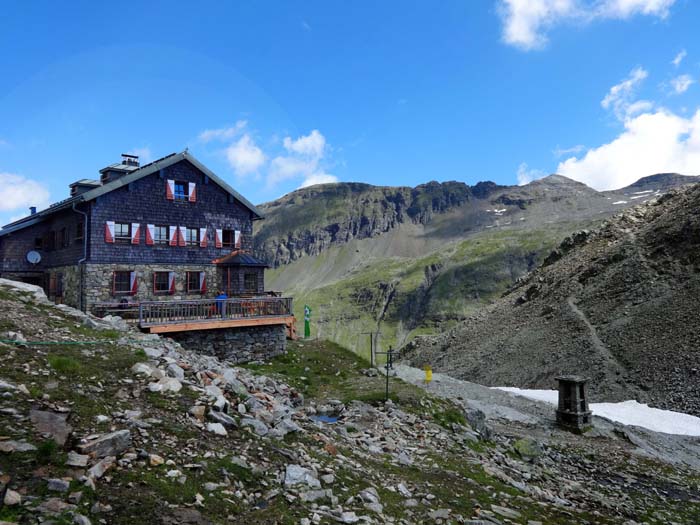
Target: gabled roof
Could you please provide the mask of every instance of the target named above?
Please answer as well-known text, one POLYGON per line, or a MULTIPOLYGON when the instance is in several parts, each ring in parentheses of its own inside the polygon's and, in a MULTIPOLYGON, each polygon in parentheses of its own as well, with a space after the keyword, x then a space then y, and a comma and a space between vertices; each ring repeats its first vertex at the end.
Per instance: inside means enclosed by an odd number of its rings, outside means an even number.
POLYGON ((36 213, 4 226, 0 232, 0 236, 16 231, 37 223, 42 218, 80 203, 90 201, 108 193, 184 160, 188 161, 207 176, 213 182, 221 187, 252 212, 254 220, 264 219, 263 214, 249 201, 195 158, 192 154, 186 150, 180 153, 173 153, 151 163, 145 165, 108 183, 75 196, 53 204, 47 208, 36 213))

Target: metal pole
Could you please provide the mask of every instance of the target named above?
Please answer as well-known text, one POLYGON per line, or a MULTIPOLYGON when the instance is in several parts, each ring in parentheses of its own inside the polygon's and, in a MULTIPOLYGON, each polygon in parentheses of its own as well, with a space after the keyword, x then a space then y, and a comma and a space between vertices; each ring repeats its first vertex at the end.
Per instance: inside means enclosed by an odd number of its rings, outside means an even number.
POLYGON ((385 398, 385 402, 389 400, 389 372, 392 367, 393 355, 393 351, 391 345, 387 354, 387 361, 385 366, 386 370, 386 385, 385 398))

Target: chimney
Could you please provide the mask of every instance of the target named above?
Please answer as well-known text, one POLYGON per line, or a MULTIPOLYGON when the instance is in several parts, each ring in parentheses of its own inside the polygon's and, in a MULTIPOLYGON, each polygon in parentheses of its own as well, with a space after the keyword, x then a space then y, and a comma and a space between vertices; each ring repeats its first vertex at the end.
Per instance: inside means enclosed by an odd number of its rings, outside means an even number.
POLYGON ((122 158, 122 164, 128 166, 140 167, 139 159, 138 155, 126 154, 123 153, 121 156, 122 158))
POLYGON ((37 210, 38 209, 34 206, 30 206, 32 207, 29 207, 30 213, 30 215, 35 215, 37 210))
POLYGON ((125 175, 139 169, 140 165, 138 155, 122 154, 120 163, 110 165, 100 170, 101 176, 99 181, 103 184, 107 184, 125 175))

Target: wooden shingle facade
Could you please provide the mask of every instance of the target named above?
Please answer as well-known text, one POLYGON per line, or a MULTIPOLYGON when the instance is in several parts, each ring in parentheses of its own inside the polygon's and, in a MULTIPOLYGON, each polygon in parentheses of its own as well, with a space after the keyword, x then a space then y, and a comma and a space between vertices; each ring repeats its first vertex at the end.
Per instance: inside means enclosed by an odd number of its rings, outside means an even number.
POLYGON ((146 300, 191 299, 213 297, 223 290, 230 296, 255 296, 264 293, 264 265, 249 254, 252 247, 253 221, 264 218, 255 207, 185 150, 141 167, 133 156, 124 156, 123 162, 103 168, 99 181, 81 180, 71 185, 71 197, 4 227, 0 232, 0 276, 42 285, 52 299, 86 310, 105 303, 135 303, 146 300))

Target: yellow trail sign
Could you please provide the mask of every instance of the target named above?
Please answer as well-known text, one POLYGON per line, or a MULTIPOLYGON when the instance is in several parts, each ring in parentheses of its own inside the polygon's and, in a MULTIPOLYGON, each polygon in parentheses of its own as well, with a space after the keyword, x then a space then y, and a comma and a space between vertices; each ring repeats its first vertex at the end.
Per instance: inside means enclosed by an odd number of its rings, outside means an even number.
POLYGON ((425 380, 426 384, 431 382, 432 380, 432 369, 430 365, 426 365, 424 366, 425 376, 425 380))

